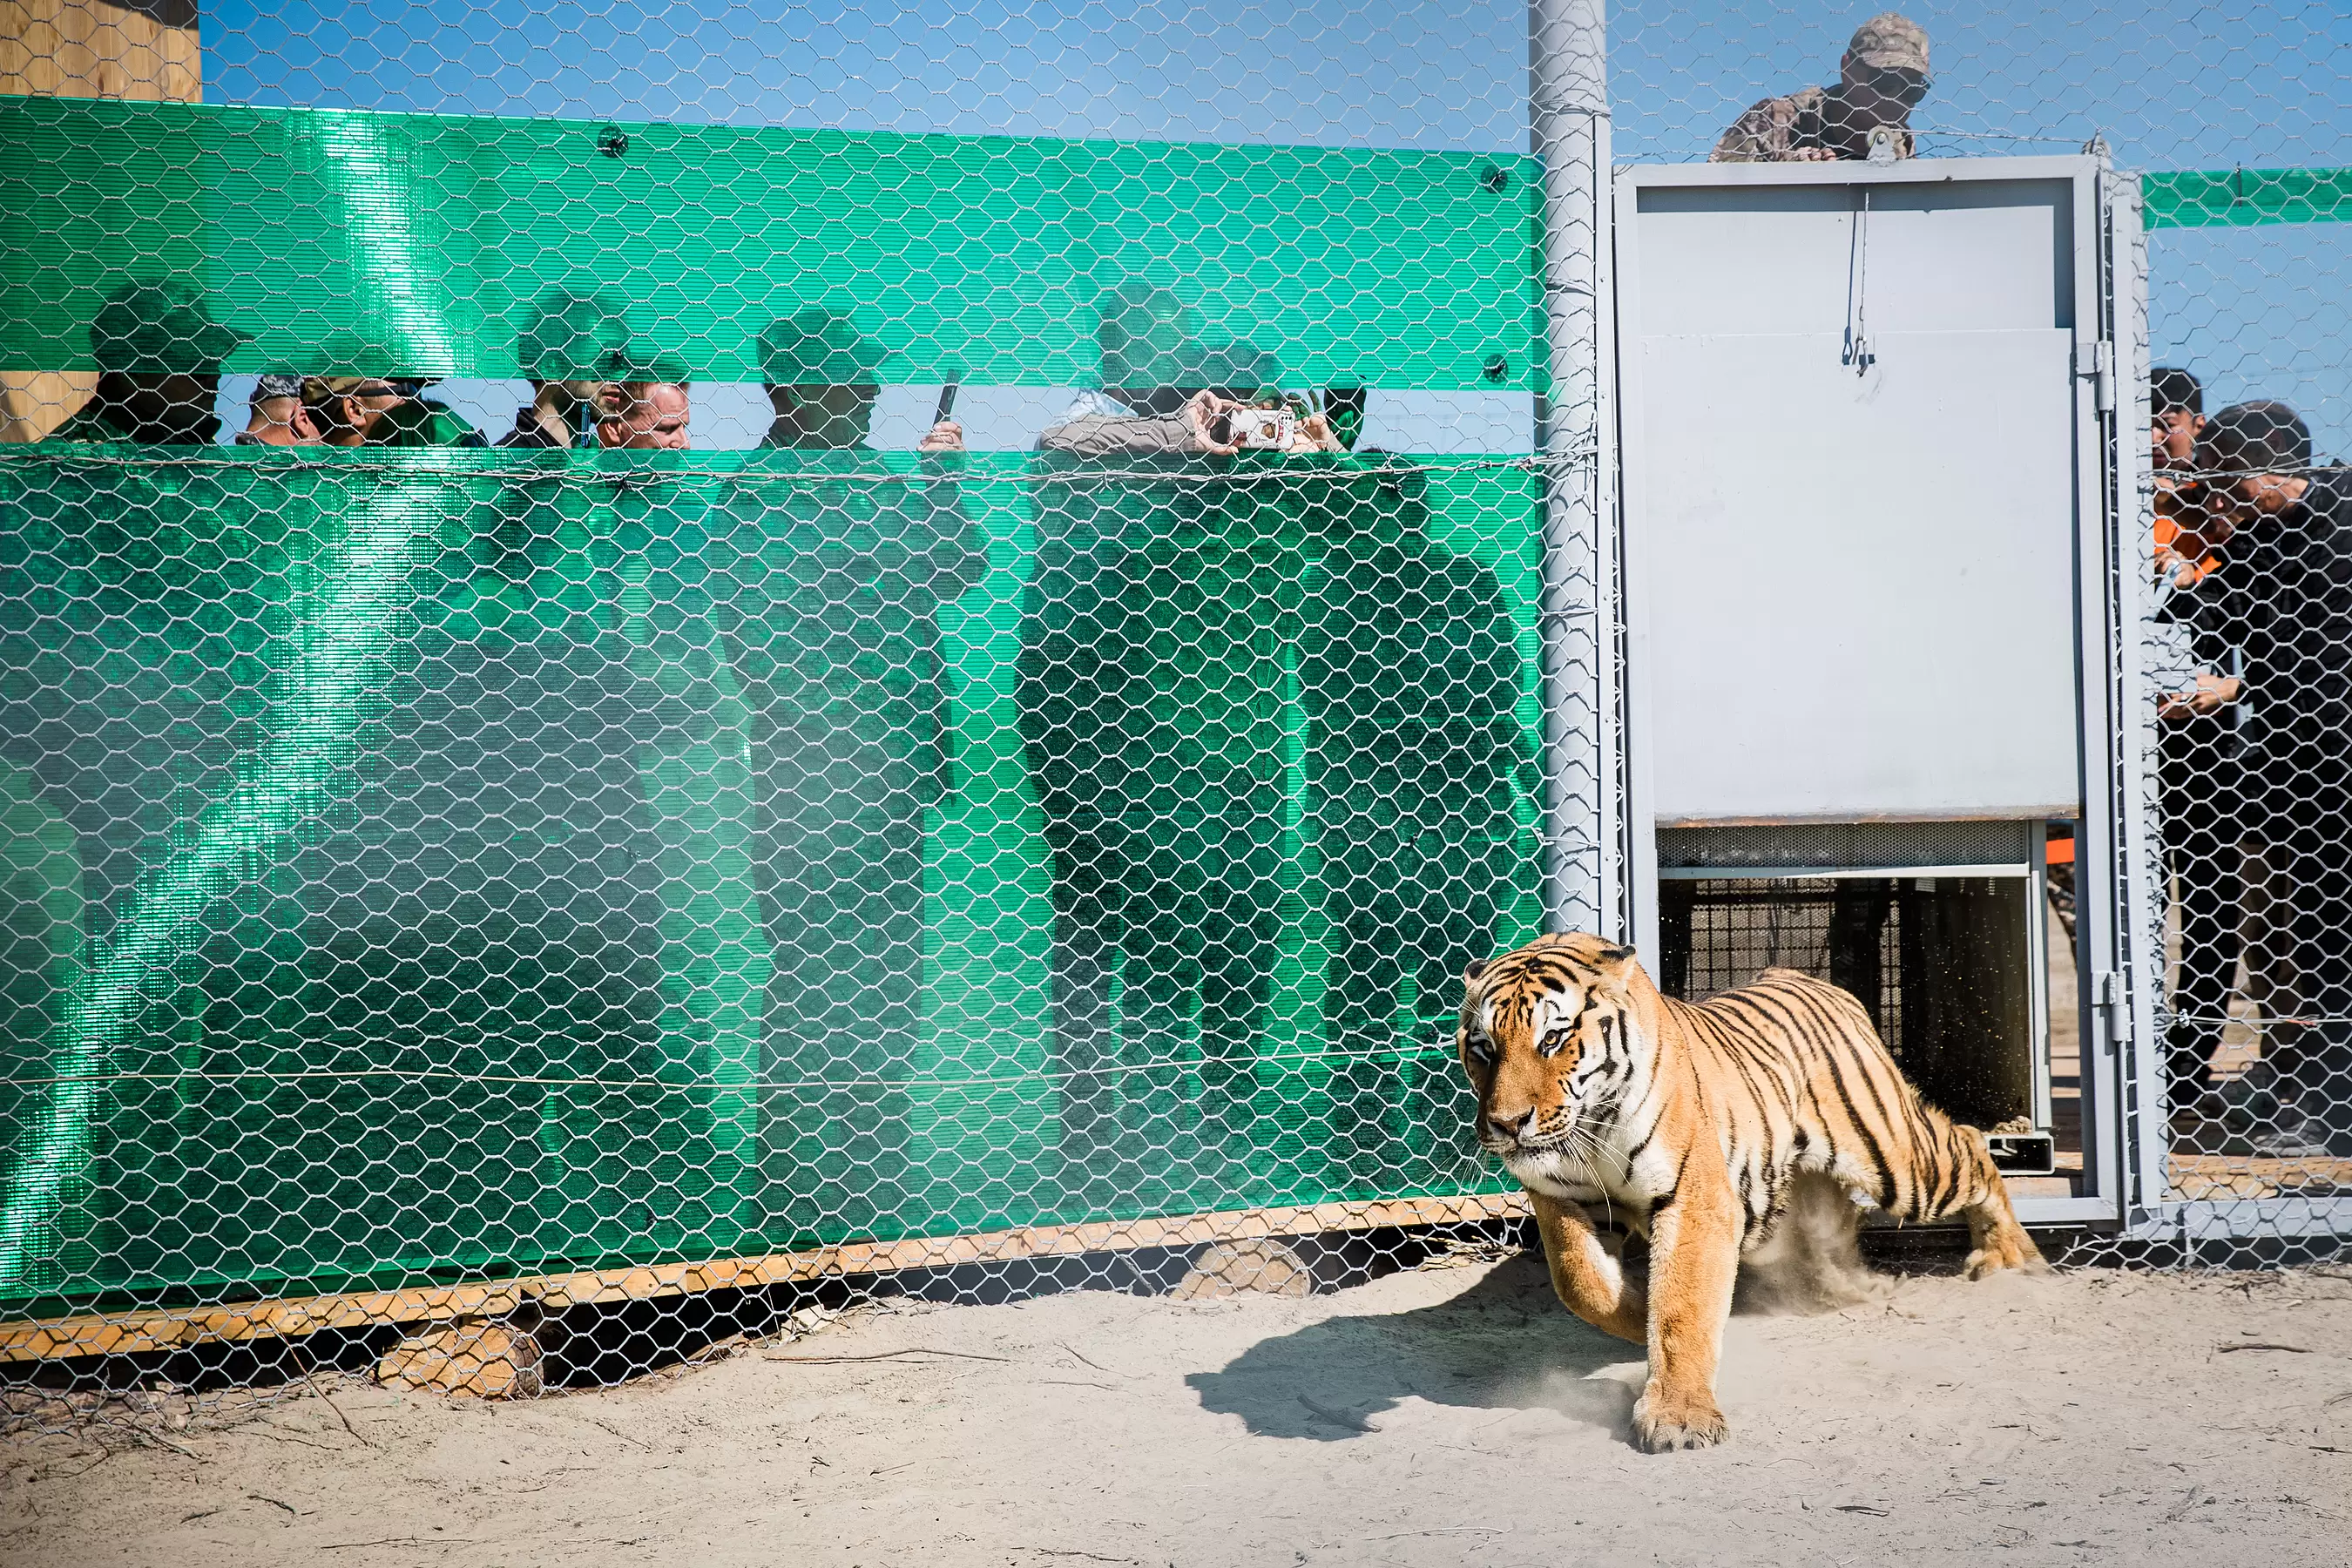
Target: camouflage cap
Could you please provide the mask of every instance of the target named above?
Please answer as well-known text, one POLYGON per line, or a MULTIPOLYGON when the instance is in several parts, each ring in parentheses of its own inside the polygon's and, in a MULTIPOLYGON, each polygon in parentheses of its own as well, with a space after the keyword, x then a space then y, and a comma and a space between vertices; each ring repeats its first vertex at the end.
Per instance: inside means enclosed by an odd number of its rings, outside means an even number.
POLYGON ((1899 14, 1891 11, 1873 16, 1854 31, 1846 51, 1846 60, 1876 68, 1908 69, 1925 76, 1929 73, 1928 37, 1924 28, 1899 14))
POLYGON ((256 403, 276 398, 291 397, 299 398, 303 396, 305 378, 299 375, 286 374, 265 374, 257 378, 249 401, 256 403))
MULTIPOLYGON (((598 380, 631 384, 667 384, 684 386, 691 384, 691 367, 684 361, 671 356, 647 351, 638 344, 612 351, 600 363, 598 380)), ((797 384, 816 384, 806 381, 797 384)))
POLYGON ((251 341, 250 337, 214 320, 201 294, 182 285, 160 282, 134 282, 115 289, 97 312, 88 331, 92 353, 100 370, 135 374, 215 374, 231 353, 251 341))
POLYGON ((768 385, 878 385, 880 368, 891 353, 884 344, 865 336, 846 312, 811 307, 772 323, 759 334, 757 344, 761 377, 768 385))

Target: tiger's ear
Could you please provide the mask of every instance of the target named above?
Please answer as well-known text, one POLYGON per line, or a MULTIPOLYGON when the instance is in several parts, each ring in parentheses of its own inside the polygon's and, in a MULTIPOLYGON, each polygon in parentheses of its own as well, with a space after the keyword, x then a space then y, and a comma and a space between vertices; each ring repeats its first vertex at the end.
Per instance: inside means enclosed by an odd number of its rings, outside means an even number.
POLYGON ((1470 962, 1465 972, 1465 982, 1475 982, 1481 977, 1488 966, 1489 960, 1480 959, 1470 962))
POLYGON ((1638 969, 1638 955, 1634 949, 1612 943, 1597 943, 1588 957, 1599 974, 1603 988, 1618 995, 1631 997, 1633 976, 1638 969))

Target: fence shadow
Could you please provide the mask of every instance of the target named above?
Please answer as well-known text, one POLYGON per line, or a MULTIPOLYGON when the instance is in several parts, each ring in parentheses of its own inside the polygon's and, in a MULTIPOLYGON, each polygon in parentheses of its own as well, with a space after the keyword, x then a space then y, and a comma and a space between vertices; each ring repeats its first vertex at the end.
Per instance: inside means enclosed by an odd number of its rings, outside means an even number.
POLYGON ((1240 1415, 1253 1435, 1339 1442, 1376 1429, 1376 1418, 1411 1396, 1446 1405, 1502 1410, 1550 1408, 1575 1421, 1622 1434, 1627 1426, 1639 1376, 1595 1375, 1642 1360, 1641 1348, 1612 1340, 1570 1316, 1555 1300, 1538 1255, 1508 1258, 1466 1291, 1441 1303, 1392 1314, 1336 1317, 1255 1344, 1223 1369, 1187 1378, 1206 1410, 1240 1415))

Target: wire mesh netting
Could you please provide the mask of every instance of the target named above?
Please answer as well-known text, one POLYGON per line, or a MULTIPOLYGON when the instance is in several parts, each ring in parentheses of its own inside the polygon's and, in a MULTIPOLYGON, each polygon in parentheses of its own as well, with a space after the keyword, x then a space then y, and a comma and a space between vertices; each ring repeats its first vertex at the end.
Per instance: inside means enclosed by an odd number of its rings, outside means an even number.
MULTIPOLYGON (((813 127, 765 124, 767 105, 571 80, 556 120, 404 111, 388 66, 287 106, 44 95, 0 99, 12 248, 5 314, 18 454, 0 467, 10 975, 0 1295, 25 1356, 98 1377, 90 1351, 149 1354, 182 1378, 381 1352, 408 1327, 411 1381, 491 1392, 638 1369, 606 1349, 542 1367, 515 1314, 647 1299, 671 1317, 766 1324, 825 1280, 1072 1255, 1078 1280, 1135 1276, 1138 1247, 1497 1215, 1502 1185, 1465 1140, 1449 1038, 1466 964, 1538 929, 1540 477, 1528 458, 1542 319, 1531 264, 1536 165, 1452 100, 1439 121, 1403 81, 1397 135, 1338 148, 1269 143, 1253 90, 1200 112, 1223 142, 909 132, 877 102, 813 127), (446 1354, 431 1324, 492 1318, 502 1355, 446 1354)), ((1129 129, 989 100, 944 118, 953 132, 1129 129)), ((217 63, 264 36, 288 48, 243 68, 323 68, 269 18, 246 18, 217 63)))
MULTIPOLYGON (((1606 377, 1559 380, 1562 342, 1605 341, 1605 184, 1562 157, 1562 121, 1604 163, 1992 157, 2101 145, 2146 216, 2147 332, 2116 368, 2154 434, 2104 672, 2135 695, 2117 736, 2125 864, 2084 885, 2124 939, 2113 983, 2163 1031, 2123 1065, 2119 1222, 2313 1249, 2336 1246, 2352 1157, 2347 807, 2336 754, 2352 604, 2330 569, 2352 393, 2344 379, 2342 19, 2287 9, 2140 24, 2091 50, 2071 14, 1922 11, 1899 26, 1812 6, 1725 16, 1642 4, 1611 19, 1607 116, 1544 73, 1547 5, 1370 8, 1284 28, 1199 5, 953 5, 772 21, 728 5, 508 17, 426 1, 331 16, 300 6, 114 7, 59 0, 0 58, 0 916, 5 922, 0 1283, 8 1374, 93 1382, 137 1366, 297 1369, 331 1331, 370 1360, 417 1325, 636 1300, 679 1320, 718 1290, 752 1324, 814 1283, 1064 1257, 1078 1280, 1126 1279, 1102 1250, 1373 1229, 1505 1219, 1512 1184, 1476 1151, 1450 1036, 1465 964, 1565 919, 1618 929, 1627 872, 1606 377)), ((1937 1007, 1936 941, 1979 942, 2042 1076, 1996 1086, 2049 1128, 2052 1039, 2109 999, 2026 880, 1984 885, 1987 937, 1963 879, 1667 883, 1688 994, 1794 960, 1862 991, 1913 1058, 1937 1007)))
MULTIPOLYGON (((2352 855, 2352 814, 2335 777, 2344 721, 2334 694, 2352 652, 2352 626, 2335 571, 2352 399, 2342 360, 2352 122, 2344 110, 2345 17, 2290 5, 2148 16, 2106 27, 2032 5, 1980 13, 1907 6, 1922 31, 1919 80, 1855 68, 1875 40, 1858 31, 1842 58, 1838 42, 1862 17, 1807 5, 1711 16, 1702 35, 1685 6, 1627 5, 1611 17, 1615 148, 1620 160, 1868 158, 1871 128, 1900 120, 1892 156, 1986 158, 2096 147, 2130 173, 2143 231, 2125 268, 2145 269, 2146 319, 2119 313, 2125 405, 2149 428, 2149 458, 2125 466, 2138 542, 2110 564, 2137 580, 2115 599, 2126 614, 2105 656, 2133 677, 2120 739, 2136 763, 2117 802, 2136 846, 2104 886, 2126 947, 2103 1001, 2105 963, 2081 964, 2085 1025, 2146 1005, 2149 1025, 2122 1055, 2128 1228, 2170 1244, 2164 1255, 2221 1262, 2332 1255, 2352 1222, 2352 1000, 2335 975, 2352 943, 2352 910, 2335 885, 2352 855)), ((2074 837, 2049 867, 2050 1058, 2065 1118, 2076 964, 2074 837)), ((1952 437, 2002 466, 1993 419, 1952 437)), ((1780 883, 1762 902, 1800 908, 1799 884, 1780 883)))

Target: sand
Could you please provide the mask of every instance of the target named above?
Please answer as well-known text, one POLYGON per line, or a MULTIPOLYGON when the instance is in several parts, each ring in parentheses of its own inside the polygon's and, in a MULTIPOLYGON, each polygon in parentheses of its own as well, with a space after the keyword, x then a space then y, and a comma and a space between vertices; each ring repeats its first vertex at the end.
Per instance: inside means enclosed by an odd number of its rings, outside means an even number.
POLYGON ((1970 1285, 1951 1278, 1906 1278, 1885 1300, 1829 1317, 1735 1319, 1722 1384, 1733 1440, 1707 1453, 1644 1457, 1624 1436, 1639 1363, 1559 1310, 1528 1258, 1419 1269, 1307 1299, 1253 1296, 1192 1302, 1091 1291, 995 1307, 896 1308, 615 1389, 497 1405, 397 1394, 356 1382, 128 1443, 126 1426, 11 1438, 0 1447, 0 1562, 68 1565, 658 1563, 883 1565, 1535 1564, 1646 1563, 2341 1564, 2352 1559, 2352 1271, 2189 1277, 2095 1271, 1970 1285))

